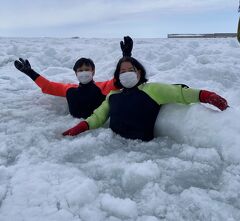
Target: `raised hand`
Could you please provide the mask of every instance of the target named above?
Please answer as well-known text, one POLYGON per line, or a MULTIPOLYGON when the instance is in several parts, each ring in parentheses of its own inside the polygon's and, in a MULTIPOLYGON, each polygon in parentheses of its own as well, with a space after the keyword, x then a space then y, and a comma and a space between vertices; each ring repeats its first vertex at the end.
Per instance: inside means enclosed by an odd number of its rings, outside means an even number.
POLYGON ((28 60, 25 60, 21 58, 18 59, 20 60, 15 60, 14 63, 15 67, 20 71, 28 75, 29 71, 31 70, 31 66, 28 60))
POLYGON ((132 53, 131 54, 133 46, 133 41, 131 37, 127 36, 124 37, 124 42, 122 41, 121 40, 120 45, 122 52, 123 56, 131 57, 132 53))
POLYGON ((20 60, 15 60, 14 63, 15 67, 20 71, 24 73, 28 76, 34 81, 40 76, 39 74, 34 71, 31 67, 30 63, 27 59, 25 60, 21 58, 18 59, 20 60))

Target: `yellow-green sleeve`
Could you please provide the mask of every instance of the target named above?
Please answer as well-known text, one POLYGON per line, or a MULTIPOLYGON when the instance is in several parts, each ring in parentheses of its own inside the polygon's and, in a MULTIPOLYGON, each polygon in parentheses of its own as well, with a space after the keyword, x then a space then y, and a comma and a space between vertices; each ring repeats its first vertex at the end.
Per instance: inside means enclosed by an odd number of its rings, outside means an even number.
POLYGON ((195 103, 199 102, 199 94, 200 90, 188 88, 181 85, 173 85, 158 83, 145 83, 147 84, 140 85, 139 88, 141 90, 148 94, 148 95, 160 105, 162 104, 175 103, 179 103, 186 104, 195 103))
POLYGON ((107 120, 109 116, 109 109, 110 111, 109 102, 109 97, 110 95, 118 92, 119 91, 114 91, 110 93, 99 107, 95 110, 94 111, 92 115, 86 119, 87 122, 89 126, 89 129, 93 129, 101 127, 107 120))

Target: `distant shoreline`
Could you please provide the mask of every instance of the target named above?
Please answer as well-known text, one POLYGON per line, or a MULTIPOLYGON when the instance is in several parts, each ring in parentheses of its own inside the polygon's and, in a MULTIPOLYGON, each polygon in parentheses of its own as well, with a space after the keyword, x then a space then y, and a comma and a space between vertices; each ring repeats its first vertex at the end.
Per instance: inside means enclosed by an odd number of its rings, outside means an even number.
POLYGON ((213 33, 211 34, 168 34, 167 37, 170 38, 231 38, 229 37, 233 38, 237 37, 237 33, 213 33))

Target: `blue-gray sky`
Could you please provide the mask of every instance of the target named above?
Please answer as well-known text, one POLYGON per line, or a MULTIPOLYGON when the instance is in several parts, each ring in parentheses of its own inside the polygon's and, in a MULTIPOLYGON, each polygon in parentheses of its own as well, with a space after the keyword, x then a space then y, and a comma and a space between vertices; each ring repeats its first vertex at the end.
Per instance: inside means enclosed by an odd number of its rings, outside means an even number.
POLYGON ((0 36, 7 37, 69 37, 73 36, 86 37, 121 37, 125 35, 129 35, 133 37, 165 37, 169 33, 205 33, 228 32, 236 32, 238 19, 239 16, 237 12, 238 4, 238 0, 87 0, 4 0, 0 0, 1 4, 0 9, 0 36))

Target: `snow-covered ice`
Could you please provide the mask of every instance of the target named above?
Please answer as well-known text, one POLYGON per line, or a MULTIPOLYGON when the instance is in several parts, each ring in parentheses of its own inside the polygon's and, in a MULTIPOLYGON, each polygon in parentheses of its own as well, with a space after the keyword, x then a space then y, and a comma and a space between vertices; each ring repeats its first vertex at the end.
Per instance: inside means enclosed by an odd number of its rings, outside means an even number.
POLYGON ((118 221, 122 220, 133 221, 155 221, 159 220, 174 221, 201 221, 205 220, 228 221, 240 220, 240 61, 240 47, 235 39, 134 39, 133 56, 140 60, 146 67, 149 80, 168 83, 184 83, 191 87, 215 91, 228 100, 230 107, 223 113, 208 105, 196 104, 187 106, 174 104, 163 106, 158 117, 155 130, 156 138, 149 142, 127 140, 116 135, 107 127, 86 132, 76 137, 63 137, 61 133, 78 122, 69 115, 66 99, 43 94, 31 79, 15 69, 13 61, 19 57, 28 58, 34 69, 52 81, 78 83, 71 67, 79 57, 91 57, 96 65, 95 81, 107 80, 112 77, 115 66, 121 55, 119 44, 120 39, 70 39, 40 38, 27 39, 21 38, 0 38, 0 221, 66 221, 118 221))

